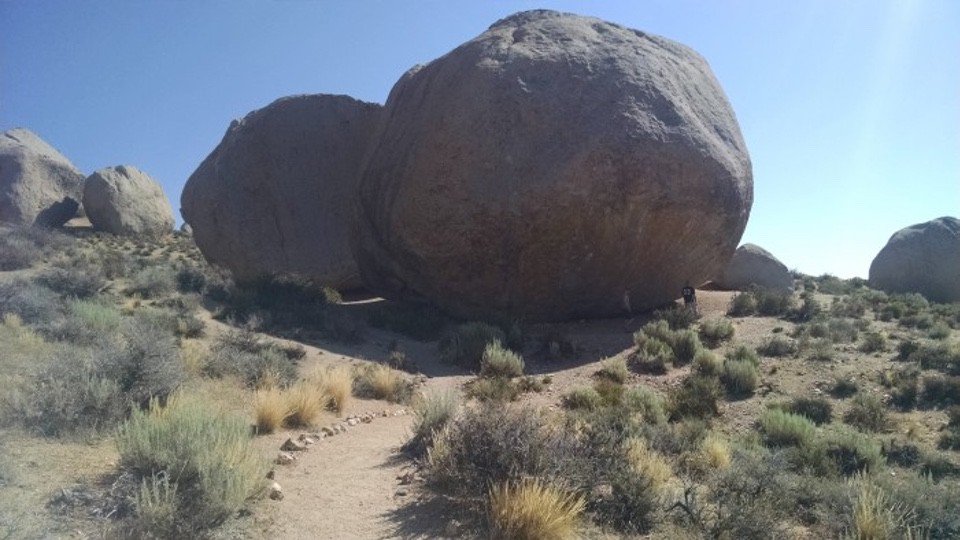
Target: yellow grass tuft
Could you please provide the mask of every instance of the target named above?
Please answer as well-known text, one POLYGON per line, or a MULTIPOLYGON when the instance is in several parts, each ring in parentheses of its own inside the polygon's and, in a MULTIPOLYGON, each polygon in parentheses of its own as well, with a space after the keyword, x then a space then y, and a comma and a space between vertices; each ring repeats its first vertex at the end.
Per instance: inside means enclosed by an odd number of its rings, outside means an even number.
POLYGON ((893 503, 884 491, 864 477, 858 475, 851 481, 857 490, 857 501, 854 508, 853 521, 853 529, 845 537, 851 540, 887 540, 900 539, 911 540, 923 537, 922 530, 909 524, 914 515, 909 509, 901 504, 893 503))
POLYGON ((648 448, 643 438, 633 437, 626 442, 626 456, 631 467, 639 474, 649 479, 653 488, 659 490, 666 486, 672 477, 673 473, 671 466, 665 457, 653 450, 648 448))
POLYGON ((23 323, 22 319, 17 315, 13 313, 7 313, 3 315, 2 328, 4 336, 9 338, 10 344, 15 351, 20 352, 32 352, 44 345, 44 340, 37 334, 23 323))
POLYGON ((268 434, 277 430, 281 425, 290 412, 287 398, 281 389, 275 387, 258 390, 255 395, 255 418, 256 432, 259 434, 268 434))
POLYGON ((395 370, 383 364, 375 364, 367 367, 359 373, 358 378, 359 396, 387 400, 393 402, 402 402, 406 397, 407 385, 405 379, 395 370))
POLYGON ((353 377, 349 368, 345 366, 325 366, 313 370, 306 379, 310 384, 314 386, 319 395, 325 396, 326 401, 324 405, 327 409, 338 413, 342 412, 352 394, 353 377))
POLYGON ((180 350, 180 359, 185 371, 192 376, 201 376, 210 358, 208 349, 199 342, 192 340, 186 340, 182 342, 180 350))
POLYGON ((731 464, 731 451, 729 443, 721 437, 714 434, 709 434, 703 441, 701 447, 701 456, 704 463, 709 467, 713 469, 725 469, 731 464))
POLYGON ((325 394, 317 390, 316 386, 304 381, 300 381, 286 391, 285 395, 286 406, 288 413, 283 422, 286 427, 304 427, 312 425, 321 412, 326 402, 325 394))
POLYGON ((575 537, 580 516, 585 506, 584 500, 573 494, 564 492, 535 479, 522 481, 518 483, 506 483, 492 487, 489 494, 490 517, 490 527, 495 538, 523 540, 561 540, 575 537))

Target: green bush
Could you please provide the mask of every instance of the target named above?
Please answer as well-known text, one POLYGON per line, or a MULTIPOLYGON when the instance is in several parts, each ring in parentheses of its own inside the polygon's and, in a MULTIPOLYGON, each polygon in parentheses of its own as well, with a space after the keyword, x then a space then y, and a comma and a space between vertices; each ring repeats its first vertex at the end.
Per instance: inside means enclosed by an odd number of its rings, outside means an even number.
POLYGON ((704 349, 698 352, 693 361, 693 371, 700 375, 706 376, 719 377, 723 370, 723 360, 715 352, 704 349))
POLYGON ((667 322, 671 330, 680 330, 689 328, 699 317, 692 309, 689 309, 685 306, 676 306, 672 308, 664 310, 658 310, 654 312, 654 317, 667 322))
POLYGON ((489 343, 483 351, 481 363, 481 376, 489 378, 494 377, 500 377, 509 378, 518 377, 523 376, 524 362, 521 356, 508 349, 504 348, 498 340, 494 340, 493 342, 489 343))
POLYGON ((916 363, 923 369, 935 369, 947 373, 960 374, 960 346, 950 342, 939 342, 934 344, 926 343, 921 343, 918 348, 909 354, 909 361, 916 363))
POLYGON ((217 338, 212 347, 212 353, 202 372, 211 377, 238 376, 247 386, 256 387, 266 382, 275 382, 285 386, 297 379, 296 359, 284 352, 283 348, 271 343, 261 340, 257 334, 248 329, 239 329, 226 332, 217 338))
POLYGON ((674 356, 673 362, 675 366, 682 366, 691 362, 699 351, 703 349, 702 344, 696 332, 692 330, 678 330, 672 345, 674 356))
POLYGON ((478 378, 469 383, 467 387, 467 394, 471 397, 483 402, 507 403, 516 400, 519 396, 521 392, 521 388, 519 384, 508 378, 496 376, 498 377, 484 377, 478 378))
POLYGON ((625 360, 621 359, 614 359, 612 360, 604 360, 601 364, 601 368, 594 374, 598 379, 607 380, 620 384, 624 384, 629 377, 629 372, 625 360))
POLYGON ((839 399, 847 398, 857 393, 859 389, 855 379, 844 377, 837 377, 831 391, 831 395, 839 399))
POLYGON ((671 347, 676 336, 676 333, 670 329, 669 324, 663 320, 656 320, 646 324, 638 331, 633 334, 634 342, 637 347, 642 347, 645 342, 650 339, 656 339, 671 347))
POLYGON ((667 364, 674 362, 674 356, 672 348, 666 343, 657 338, 646 338, 633 357, 635 367, 639 372, 658 374, 666 373, 667 369, 667 364))
POLYGON ((808 444, 812 441, 815 431, 813 422, 806 417, 776 409, 769 409, 762 414, 759 421, 760 428, 766 444, 777 447, 786 446, 800 446, 808 444))
POLYGON ((0 313, 11 313, 17 315, 24 322, 32 326, 43 326, 58 318, 65 310, 64 304, 55 292, 43 286, 28 281, 15 281, 11 283, 0 283, 0 313))
POLYGON ((176 274, 172 268, 161 266, 150 266, 141 270, 132 276, 130 286, 127 292, 133 295, 138 295, 143 298, 153 299, 172 294, 176 289, 176 274))
POLYGON ((248 500, 260 493, 267 466, 259 451, 252 443, 252 434, 246 419, 214 411, 208 404, 175 400, 166 409, 155 404, 147 411, 135 410, 129 421, 119 428, 116 437, 121 467, 135 475, 144 488, 137 500, 137 514, 157 530, 149 532, 163 536, 194 537, 236 514, 248 500), (156 516, 165 516, 158 524, 156 516))
POLYGON ((38 262, 43 255, 43 251, 40 246, 28 239, 21 237, 6 229, 0 229, 0 271, 9 271, 29 268, 38 262))
POLYGON ((404 445, 403 449, 416 457, 422 457, 426 455, 428 449, 432 446, 434 438, 441 430, 455 418, 459 407, 459 401, 455 392, 447 390, 431 393, 414 402, 413 408, 414 424, 412 436, 404 445))
POLYGON ((864 337, 858 349, 862 352, 868 353, 881 352, 887 350, 887 338, 885 334, 881 332, 867 332, 864 337))
POLYGON ((809 360, 824 362, 828 362, 834 360, 835 351, 833 342, 829 339, 815 339, 810 346, 809 360))
POLYGON ((832 406, 828 400, 821 398, 809 398, 799 397, 794 399, 784 408, 787 412, 805 417, 818 425, 829 423, 832 418, 832 406))
POLYGON ((908 361, 913 354, 915 352, 920 349, 920 343, 914 340, 908 340, 901 340, 897 347, 898 353, 897 360, 904 361, 908 361))
POLYGON ((756 311, 759 315, 768 316, 782 316, 788 314, 793 307, 794 303, 792 292, 758 287, 752 291, 757 303, 756 311))
POLYGON ((920 398, 922 403, 928 407, 947 407, 953 405, 960 405, 960 376, 928 376, 923 379, 923 389, 920 398))
POLYGON ((71 268, 60 268, 52 267, 40 272, 34 281, 39 284, 65 297, 82 298, 91 298, 100 292, 106 283, 101 274, 90 268, 75 267, 71 268))
POLYGON ((730 395, 739 397, 751 396, 756 387, 759 379, 759 374, 757 366, 748 359, 734 359, 725 361, 721 380, 730 395))
POLYGON ((637 386, 629 389, 623 394, 623 402, 625 407, 629 410, 640 414, 645 422, 651 424, 661 424, 667 422, 666 405, 666 401, 661 395, 649 387, 643 386, 637 386))
POLYGON ((829 337, 835 343, 852 343, 857 340, 859 332, 855 325, 850 321, 846 319, 833 318, 828 321, 829 337))
POLYGON ((728 308, 727 315, 734 317, 743 317, 753 315, 757 312, 758 307, 757 300, 752 292, 746 291, 734 295, 728 308))
POLYGON ((671 419, 676 420, 687 418, 708 419, 719 414, 719 407, 718 403, 722 391, 719 381, 713 377, 698 375, 687 376, 679 387, 670 391, 667 408, 671 419))
POLYGON ((935 340, 944 340, 948 338, 951 334, 951 328, 946 324, 942 322, 936 322, 928 331, 928 337, 935 340))
POLYGON ((820 303, 816 299, 812 292, 804 292, 801 296, 801 304, 791 309, 787 314, 787 318, 794 321, 801 322, 811 321, 822 313, 823 309, 820 303))
POLYGON ((729 340, 733 337, 735 330, 731 320, 725 318, 717 318, 705 320, 700 324, 699 333, 700 338, 704 344, 710 348, 716 348, 722 343, 729 340))
POLYGON ((603 405, 603 399, 597 391, 591 387, 579 387, 571 390, 564 395, 562 401, 565 408, 573 410, 593 410, 603 405))
POLYGON ((887 412, 885 407, 879 398, 870 394, 858 394, 852 401, 851 405, 844 417, 845 422, 858 428, 865 431, 876 432, 884 430, 887 426, 889 421, 887 412))
POLYGON ((757 348, 757 352, 761 355, 767 357, 780 357, 789 356, 795 354, 797 349, 795 342, 793 340, 777 335, 766 340, 757 348))
POLYGON ((756 351, 748 346, 744 345, 740 345, 731 351, 727 353, 726 358, 729 361, 748 361, 756 367, 759 367, 760 362, 756 351))
POLYGON ((444 334, 439 343, 441 359, 446 363, 459 365, 476 370, 481 370, 483 354, 489 344, 496 342, 506 343, 506 337, 500 328, 481 322, 471 322, 460 325, 444 334))
POLYGON ((219 317, 244 322, 255 316, 261 317, 268 326, 302 326, 326 327, 328 306, 337 303, 340 294, 330 288, 299 276, 280 275, 263 278, 230 286, 226 284, 206 293, 216 292, 217 296, 223 295, 224 306, 219 317))
POLYGON ((594 382, 594 388, 601 399, 604 406, 618 406, 622 404, 624 392, 624 386, 619 383, 604 379, 594 382))
POLYGON ((846 430, 828 433, 818 445, 832 464, 833 470, 842 475, 848 477, 858 473, 876 471, 884 462, 880 444, 876 441, 861 434, 846 430))

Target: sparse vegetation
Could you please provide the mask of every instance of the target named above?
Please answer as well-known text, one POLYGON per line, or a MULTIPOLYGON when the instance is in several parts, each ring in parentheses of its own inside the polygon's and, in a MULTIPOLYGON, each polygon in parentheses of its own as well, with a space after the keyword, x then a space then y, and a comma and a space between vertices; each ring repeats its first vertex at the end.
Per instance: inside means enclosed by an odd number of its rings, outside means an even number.
POLYGON ((771 446, 802 446, 807 445, 812 441, 814 434, 814 425, 811 420, 803 416, 787 412, 774 408, 764 412, 759 421, 760 428, 764 436, 764 441, 771 446))
POLYGON ((459 326, 445 333, 439 343, 441 359, 447 363, 455 364, 479 371, 482 366, 483 355, 487 346, 495 342, 506 343, 506 336, 500 328, 481 322, 470 322, 459 326))
POLYGON ((710 348, 716 348, 722 343, 730 340, 734 334, 734 327, 731 321, 726 318, 717 318, 713 319, 708 319, 701 322, 699 330, 699 336, 702 342, 710 348))

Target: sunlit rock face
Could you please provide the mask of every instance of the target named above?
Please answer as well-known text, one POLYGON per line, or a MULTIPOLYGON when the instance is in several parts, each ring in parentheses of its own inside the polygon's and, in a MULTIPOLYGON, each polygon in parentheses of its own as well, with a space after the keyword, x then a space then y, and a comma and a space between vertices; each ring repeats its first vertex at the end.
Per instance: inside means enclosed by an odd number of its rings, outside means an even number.
POLYGON ((0 221, 24 225, 60 226, 77 214, 84 176, 68 159, 30 130, 21 128, 16 128, 0 134, 0 221))
POLYGON ((548 11, 522 12, 497 22, 484 33, 427 65, 410 70, 394 87, 386 103, 379 134, 360 183, 354 234, 354 250, 365 282, 387 296, 419 295, 462 317, 489 316, 545 321, 621 314, 627 290, 634 310, 657 306, 676 298, 685 282, 700 283, 722 272, 742 236, 752 203, 752 171, 749 156, 731 107, 705 60, 691 49, 673 41, 597 19, 548 11))
POLYGON ((896 232, 873 260, 869 272, 869 282, 872 287, 894 293, 920 293, 929 300, 946 303, 960 301, 960 219, 952 217, 942 217, 931 221, 910 226, 896 232))

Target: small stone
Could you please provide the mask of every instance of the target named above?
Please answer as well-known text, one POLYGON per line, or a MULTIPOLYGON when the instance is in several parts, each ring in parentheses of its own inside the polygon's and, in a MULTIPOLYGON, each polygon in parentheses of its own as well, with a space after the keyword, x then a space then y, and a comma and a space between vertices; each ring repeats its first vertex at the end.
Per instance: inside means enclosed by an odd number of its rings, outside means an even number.
POLYGON ((398 489, 396 493, 397 496, 403 497, 408 495, 408 490, 404 488, 400 488, 402 489, 398 489))
POLYGON ((285 443, 281 446, 280 450, 290 452, 304 451, 307 449, 306 445, 297 442, 292 439, 288 438, 285 443))
POLYGON ((324 427, 320 430, 324 436, 332 436, 336 434, 336 432, 332 429, 328 427, 324 427))
POLYGON ((268 479, 273 480, 275 477, 275 472, 272 468, 271 470, 269 470, 265 476, 268 479))
POLYGON ((347 420, 347 424, 350 426, 355 426, 361 422, 356 418, 351 418, 347 420))
POLYGON ((283 500, 284 496, 282 488, 278 482, 274 481, 270 484, 269 493, 269 498, 276 501, 283 500))
POLYGON ((292 465, 296 460, 296 458, 292 453, 280 451, 275 459, 275 463, 279 465, 292 465))
POLYGON ((348 429, 347 424, 343 423, 338 424, 338 426, 341 433, 344 433, 348 431, 348 429))
POLYGON ((368 424, 372 422, 373 418, 374 417, 367 415, 363 415, 365 416, 361 417, 361 421, 368 424))
POLYGON ((307 446, 317 443, 317 439, 315 439, 311 436, 305 434, 301 434, 298 438, 298 441, 307 446))

